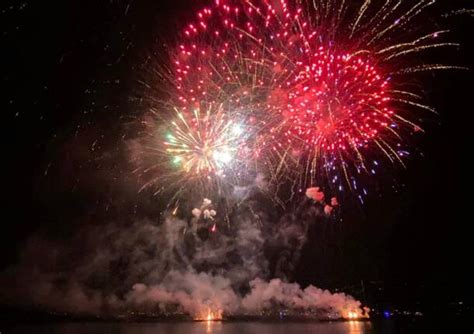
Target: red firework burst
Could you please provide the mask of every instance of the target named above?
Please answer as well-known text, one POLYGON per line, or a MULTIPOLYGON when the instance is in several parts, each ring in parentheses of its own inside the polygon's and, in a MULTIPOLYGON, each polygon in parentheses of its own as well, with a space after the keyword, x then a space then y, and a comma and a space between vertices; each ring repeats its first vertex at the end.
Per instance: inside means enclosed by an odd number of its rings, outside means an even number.
POLYGON ((374 175, 374 169, 367 167, 380 153, 392 162, 397 161, 403 164, 399 147, 403 128, 419 128, 404 116, 407 106, 432 110, 420 103, 418 94, 404 88, 402 76, 411 73, 453 67, 440 65, 417 65, 416 57, 408 57, 429 49, 457 45, 433 41, 446 31, 431 32, 419 35, 401 34, 413 19, 433 2, 422 0, 411 6, 405 6, 404 1, 384 0, 373 6, 370 1, 361 1, 360 6, 353 8, 345 0, 321 0, 308 3, 296 1, 291 4, 284 0, 215 0, 214 4, 197 12, 197 21, 186 26, 183 39, 173 56, 176 96, 174 103, 186 111, 203 103, 224 105, 235 117, 255 126, 245 146, 254 147, 255 155, 276 171, 296 171, 295 175, 310 174, 310 179, 303 182, 313 183, 323 169, 332 179, 342 173, 350 187, 354 182, 349 169, 365 170, 374 175), (338 169, 344 172, 331 172, 338 169))
POLYGON ((291 143, 294 139, 303 141, 305 146, 322 150, 344 150, 361 147, 377 136, 393 122, 392 118, 393 112, 390 108, 387 95, 388 83, 386 76, 382 76, 368 61, 359 56, 352 56, 348 54, 340 54, 320 47, 318 51, 309 56, 309 64, 298 62, 295 68, 297 74, 285 83, 288 92, 286 106, 283 111, 285 135, 291 143))

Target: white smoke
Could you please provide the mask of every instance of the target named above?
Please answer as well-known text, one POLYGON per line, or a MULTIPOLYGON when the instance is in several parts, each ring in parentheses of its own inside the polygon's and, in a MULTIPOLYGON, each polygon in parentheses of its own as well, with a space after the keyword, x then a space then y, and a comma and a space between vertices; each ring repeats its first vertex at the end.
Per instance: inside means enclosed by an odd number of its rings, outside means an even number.
POLYGON ((210 199, 204 199, 199 208, 189 209, 188 221, 180 219, 171 214, 160 222, 148 220, 137 221, 131 224, 113 224, 82 227, 70 240, 50 242, 38 237, 32 238, 27 244, 19 264, 3 273, 0 279, 0 298, 9 302, 39 305, 48 309, 77 313, 122 315, 135 309, 151 314, 188 314, 193 317, 202 317, 203 312, 214 311, 225 316, 256 315, 265 310, 279 309, 310 310, 323 310, 322 317, 345 317, 350 312, 361 315, 363 311, 359 302, 344 294, 334 294, 312 286, 302 289, 299 285, 281 280, 289 275, 299 261, 301 249, 307 240, 308 230, 318 217, 330 215, 338 201, 333 197, 330 205, 324 204, 324 194, 318 187, 307 191, 308 198, 295 212, 286 214, 276 223, 271 223, 267 212, 256 210, 251 199, 251 190, 246 190, 248 197, 224 220, 210 199), (270 271, 269 253, 273 259, 275 268, 270 271))
POLYGON ((147 286, 147 285, 140 283, 135 284, 131 292, 127 294, 126 299, 127 303, 138 306, 147 305, 152 307, 156 305, 164 312, 171 305, 177 306, 178 310, 188 314, 194 317, 199 317, 203 312, 207 312, 209 309, 223 311, 229 314, 233 314, 237 310, 239 299, 232 288, 230 280, 221 276, 213 276, 206 273, 196 273, 192 270, 183 273, 178 271, 170 271, 160 284, 147 286))
POLYGON ((273 279, 268 282, 260 279, 256 279, 250 282, 251 292, 242 299, 242 306, 245 311, 257 313, 261 310, 268 309, 275 303, 290 309, 319 309, 332 310, 336 312, 341 316, 346 317, 349 312, 360 312, 361 308, 361 303, 350 296, 340 293, 333 294, 328 291, 317 288, 311 285, 304 289, 295 283, 292 284, 283 282, 279 279, 273 279))
POLYGON ((132 291, 127 295, 127 302, 136 305, 157 305, 163 311, 171 304, 175 305, 183 312, 187 313, 196 318, 202 317, 203 312, 210 310, 216 310, 219 314, 230 315, 241 314, 258 316, 262 310, 272 310, 277 304, 280 309, 313 310, 326 310, 342 317, 347 317, 349 313, 356 313, 361 316, 361 304, 353 298, 343 293, 334 293, 311 286, 303 289, 297 284, 286 283, 277 278, 267 281, 257 278, 249 282, 250 290, 246 295, 237 295, 233 289, 231 281, 221 276, 214 276, 204 273, 196 273, 191 271, 183 273, 172 270, 161 284, 148 286, 144 284, 135 284, 132 291))

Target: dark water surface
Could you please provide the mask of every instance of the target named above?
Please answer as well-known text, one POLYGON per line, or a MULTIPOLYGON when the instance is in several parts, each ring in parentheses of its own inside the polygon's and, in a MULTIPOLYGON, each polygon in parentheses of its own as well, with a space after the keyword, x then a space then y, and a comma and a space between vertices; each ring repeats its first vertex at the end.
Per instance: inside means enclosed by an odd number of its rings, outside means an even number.
POLYGON ((106 333, 129 334, 237 334, 247 333, 270 334, 300 333, 305 334, 313 333, 320 334, 346 334, 379 333, 383 334, 428 333, 473 333, 472 328, 468 329, 464 326, 458 327, 456 323, 447 326, 425 321, 409 321, 399 322, 388 320, 373 322, 360 322, 356 321, 346 322, 320 323, 248 322, 206 322, 140 323, 65 323, 18 325, 11 325, 0 329, 1 334, 13 333, 22 334, 30 333, 73 334, 92 333, 90 334, 106 333))

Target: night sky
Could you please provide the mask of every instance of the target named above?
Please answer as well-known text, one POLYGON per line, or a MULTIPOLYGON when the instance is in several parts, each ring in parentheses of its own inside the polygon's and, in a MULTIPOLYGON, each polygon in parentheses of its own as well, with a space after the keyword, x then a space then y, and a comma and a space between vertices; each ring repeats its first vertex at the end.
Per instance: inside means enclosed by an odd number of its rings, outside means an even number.
MULTIPOLYGON (((195 1, 112 0, 108 1, 13 1, 0 5, 2 44, 2 77, 4 209, 2 224, 2 270, 17 262, 25 240, 38 233, 53 239, 67 238, 80 227, 99 224, 121 217, 157 217, 160 211, 149 193, 136 194, 123 149, 127 136, 133 136, 134 124, 144 109, 139 81, 150 77, 145 64, 147 58, 163 55, 163 45, 192 14, 195 1)), ((471 211, 472 167, 471 161, 471 123, 473 75, 471 71, 448 71, 420 76, 428 102, 439 112, 439 116, 418 112, 427 132, 412 139, 415 147, 405 170, 396 168, 388 179, 375 185, 364 205, 349 202, 343 209, 343 228, 329 235, 324 247, 312 246, 321 239, 311 234, 295 273, 295 279, 303 285, 312 284, 333 289, 358 285, 362 279, 369 287, 384 284, 388 299, 454 302, 473 300, 471 211)), ((473 68, 472 34, 474 26, 473 18, 465 15, 445 20, 453 29, 450 39, 461 43, 461 48, 442 54, 446 62, 473 68)), ((442 12, 468 7, 470 1, 439 0, 442 12)))

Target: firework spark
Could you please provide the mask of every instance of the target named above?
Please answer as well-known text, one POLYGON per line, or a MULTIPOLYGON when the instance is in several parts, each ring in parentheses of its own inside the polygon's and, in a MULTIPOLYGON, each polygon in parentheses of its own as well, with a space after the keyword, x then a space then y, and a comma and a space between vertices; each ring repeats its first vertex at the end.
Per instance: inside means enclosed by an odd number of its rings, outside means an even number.
POLYGON ((166 193, 171 193, 171 201, 167 204, 174 207, 173 214, 177 213, 180 198, 183 194, 204 195, 211 193, 223 194, 231 190, 233 185, 238 184, 241 178, 246 176, 250 140, 252 132, 245 120, 237 119, 234 113, 224 109, 223 104, 203 104, 191 110, 175 108, 173 118, 166 113, 166 117, 155 111, 152 117, 143 122, 146 127, 146 135, 137 147, 141 147, 136 154, 135 162, 137 166, 135 170, 145 181, 141 189, 156 188, 155 195, 166 193))
POLYGON ((406 135, 423 130, 413 117, 413 110, 435 111, 423 102, 417 89, 406 78, 421 72, 458 68, 450 65, 424 63, 420 55, 432 49, 455 47, 459 44, 444 41, 447 30, 429 31, 430 25, 422 26, 418 21, 426 9, 434 5, 435 1, 423 0, 413 4, 400 0, 348 2, 342 0, 290 1, 248 0, 215 0, 211 5, 197 12, 197 19, 184 27, 182 37, 175 50, 171 52, 170 103, 182 110, 166 143, 166 151, 181 170, 191 175, 223 175, 237 158, 244 168, 269 174, 272 181, 291 180, 299 189, 327 182, 340 190, 348 188, 360 194, 366 190, 358 184, 363 175, 374 177, 380 162, 404 165, 406 135), (245 123, 246 140, 232 134, 231 127, 245 123), (203 120, 193 111, 203 105, 220 107, 207 111, 203 120), (243 156, 238 154, 242 147, 252 152, 243 156), (191 122, 185 114, 193 116, 191 122))
POLYGON ((198 103, 202 101, 222 102, 234 106, 240 117, 255 118, 257 127, 255 152, 275 174, 293 175, 307 186, 324 177, 342 186, 343 182, 351 189, 357 188, 355 174, 374 174, 378 157, 383 156, 391 163, 397 162, 403 165, 403 142, 407 133, 422 129, 410 119, 411 109, 433 110, 421 102, 418 94, 405 84, 403 75, 454 67, 440 64, 420 64, 418 54, 428 50, 458 45, 438 40, 447 30, 428 32, 410 25, 435 1, 420 1, 410 6, 403 1, 361 2, 357 10, 352 11, 354 5, 341 0, 314 1, 310 4, 297 2, 256 0, 240 1, 216 0, 213 5, 198 12, 196 21, 186 26, 183 40, 174 56, 177 104, 198 103))
POLYGON ((173 128, 171 132, 166 135, 167 139, 164 144, 166 145, 166 152, 172 155, 172 161, 178 168, 182 168, 187 174, 202 175, 207 176, 211 174, 225 176, 225 170, 231 167, 233 163, 237 158, 241 146, 244 142, 244 129, 242 124, 237 123, 232 119, 228 119, 221 109, 211 115, 211 108, 208 108, 204 116, 201 116, 201 111, 195 108, 191 119, 187 120, 184 114, 180 112, 177 113, 178 120, 172 122, 173 128))

